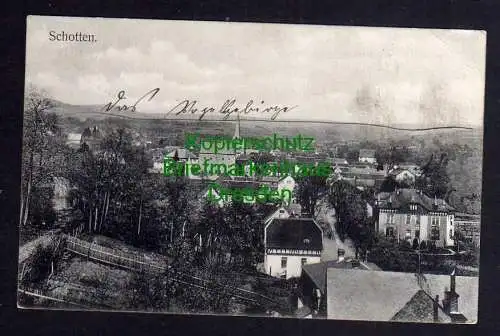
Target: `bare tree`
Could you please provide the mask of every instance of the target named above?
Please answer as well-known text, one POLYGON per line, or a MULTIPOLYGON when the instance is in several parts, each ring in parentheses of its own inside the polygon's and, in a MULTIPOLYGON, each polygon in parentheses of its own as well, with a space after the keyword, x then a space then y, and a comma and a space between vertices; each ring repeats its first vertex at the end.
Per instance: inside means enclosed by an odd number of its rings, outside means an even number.
POLYGON ((58 120, 56 114, 48 112, 53 106, 53 101, 48 97, 47 93, 32 86, 29 86, 25 95, 24 118, 23 151, 22 155, 23 163, 21 193, 21 200, 20 223, 21 227, 26 227, 29 217, 33 188, 38 184, 49 181, 54 175, 48 172, 47 161, 51 160, 51 156, 48 152, 54 142, 53 138, 59 133, 58 120))

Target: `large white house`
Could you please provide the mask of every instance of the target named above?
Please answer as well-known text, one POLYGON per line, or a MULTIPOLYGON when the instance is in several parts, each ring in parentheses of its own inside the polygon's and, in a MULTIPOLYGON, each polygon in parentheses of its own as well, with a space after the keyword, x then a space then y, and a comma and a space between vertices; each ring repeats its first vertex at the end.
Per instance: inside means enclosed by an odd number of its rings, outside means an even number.
POLYGON ((384 192, 378 194, 377 198, 378 218, 376 230, 380 232, 393 237, 412 242, 415 238, 420 243, 422 240, 435 242, 436 247, 454 246, 454 209, 443 200, 436 198, 432 199, 420 191, 415 189, 399 189, 391 193, 384 192))
POLYGON ((307 264, 319 263, 321 260, 321 253, 323 248, 322 241, 322 230, 318 224, 311 218, 274 218, 266 224, 264 230, 264 245, 265 250, 264 261, 264 268, 267 273, 272 276, 286 278, 299 277, 302 271, 302 265, 307 264))

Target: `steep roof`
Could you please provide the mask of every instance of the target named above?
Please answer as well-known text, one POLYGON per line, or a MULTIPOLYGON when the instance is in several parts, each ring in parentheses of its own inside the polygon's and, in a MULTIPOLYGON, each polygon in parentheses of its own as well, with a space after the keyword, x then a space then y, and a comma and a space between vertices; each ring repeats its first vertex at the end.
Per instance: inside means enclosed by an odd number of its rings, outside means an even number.
POLYGON ((322 231, 312 218, 294 218, 282 219, 274 218, 266 228, 266 247, 269 248, 294 249, 307 250, 317 250, 321 251, 323 247, 322 242, 322 231))
POLYGON ((327 271, 329 268, 344 269, 369 270, 361 264, 357 267, 353 267, 353 263, 349 260, 340 261, 336 260, 329 260, 329 261, 312 264, 306 264, 302 266, 303 272, 315 283, 316 287, 320 289, 322 293, 326 293, 326 288, 327 280, 326 282, 327 275, 327 271))
MULTIPOLYGON (((418 290, 414 296, 407 302, 405 306, 392 317, 390 321, 405 322, 412 322, 416 321, 429 323, 434 322, 434 315, 433 313, 435 301, 432 297, 423 290, 418 290)), ((442 323, 447 323, 451 322, 451 318, 444 311, 442 307, 438 304, 438 309, 437 322, 442 323)))
MULTIPOLYGON (((428 274, 418 275, 413 273, 372 271, 356 272, 352 270, 329 268, 327 272, 327 299, 328 319, 339 319, 375 321, 405 320, 418 322, 422 319, 426 320, 434 297, 438 294, 441 301, 444 297, 444 291, 450 284, 450 275, 434 275, 428 274)), ((456 276, 456 291, 459 295, 458 310, 465 315, 469 323, 477 320, 478 298, 478 277, 456 276)), ((447 318, 442 311, 438 314, 445 322, 447 318)))
POLYGON ((410 203, 418 204, 424 209, 428 211, 436 211, 449 212, 454 211, 454 208, 441 199, 434 199, 415 189, 399 189, 393 192, 382 192, 377 195, 379 208, 388 208, 404 210, 409 210, 410 203), (436 207, 434 205, 436 201, 436 207))

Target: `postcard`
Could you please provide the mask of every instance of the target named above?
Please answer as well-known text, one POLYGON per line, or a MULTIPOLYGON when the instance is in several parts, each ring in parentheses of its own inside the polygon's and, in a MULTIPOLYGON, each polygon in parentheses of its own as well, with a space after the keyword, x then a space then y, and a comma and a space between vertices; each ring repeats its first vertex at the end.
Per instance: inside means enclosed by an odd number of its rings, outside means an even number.
POLYGON ((398 322, 477 323, 478 297, 486 35, 485 31, 250 23, 31 16, 27 17, 25 99, 24 106, 18 287, 18 308, 150 312, 170 314, 235 315, 253 317, 329 319, 398 322))

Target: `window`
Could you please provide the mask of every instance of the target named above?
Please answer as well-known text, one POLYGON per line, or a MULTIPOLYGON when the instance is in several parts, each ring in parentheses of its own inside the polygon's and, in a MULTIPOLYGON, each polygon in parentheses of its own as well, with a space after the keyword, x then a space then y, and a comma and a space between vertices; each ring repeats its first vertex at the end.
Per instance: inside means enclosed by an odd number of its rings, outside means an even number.
POLYGON ((387 218, 389 219, 387 219, 389 224, 393 224, 394 222, 394 214, 392 213, 388 213, 387 218))
POLYGON ((281 268, 286 268, 287 266, 287 257, 282 257, 281 260, 281 268))
POLYGON ((439 224, 439 217, 435 216, 431 217, 431 235, 430 239, 433 240, 438 240, 440 239, 439 224))
POLYGON ((301 258, 301 265, 303 265, 307 263, 307 258, 301 258))
POLYGON ((411 230, 409 229, 407 229, 405 234, 405 238, 410 239, 411 237, 411 230))
POLYGON ((420 230, 416 230, 415 233, 415 238, 420 238, 420 230))
POLYGON ((453 239, 453 231, 451 228, 449 231, 449 238, 452 239, 453 239))
POLYGON ((409 214, 407 214, 406 219, 406 224, 409 225, 410 225, 411 219, 411 215, 409 214))
POLYGON ((417 215, 416 218, 416 225, 419 230, 420 227, 420 215, 417 215))
POLYGON ((386 236, 390 237, 394 237, 394 228, 392 227, 387 227, 386 230, 386 236))

